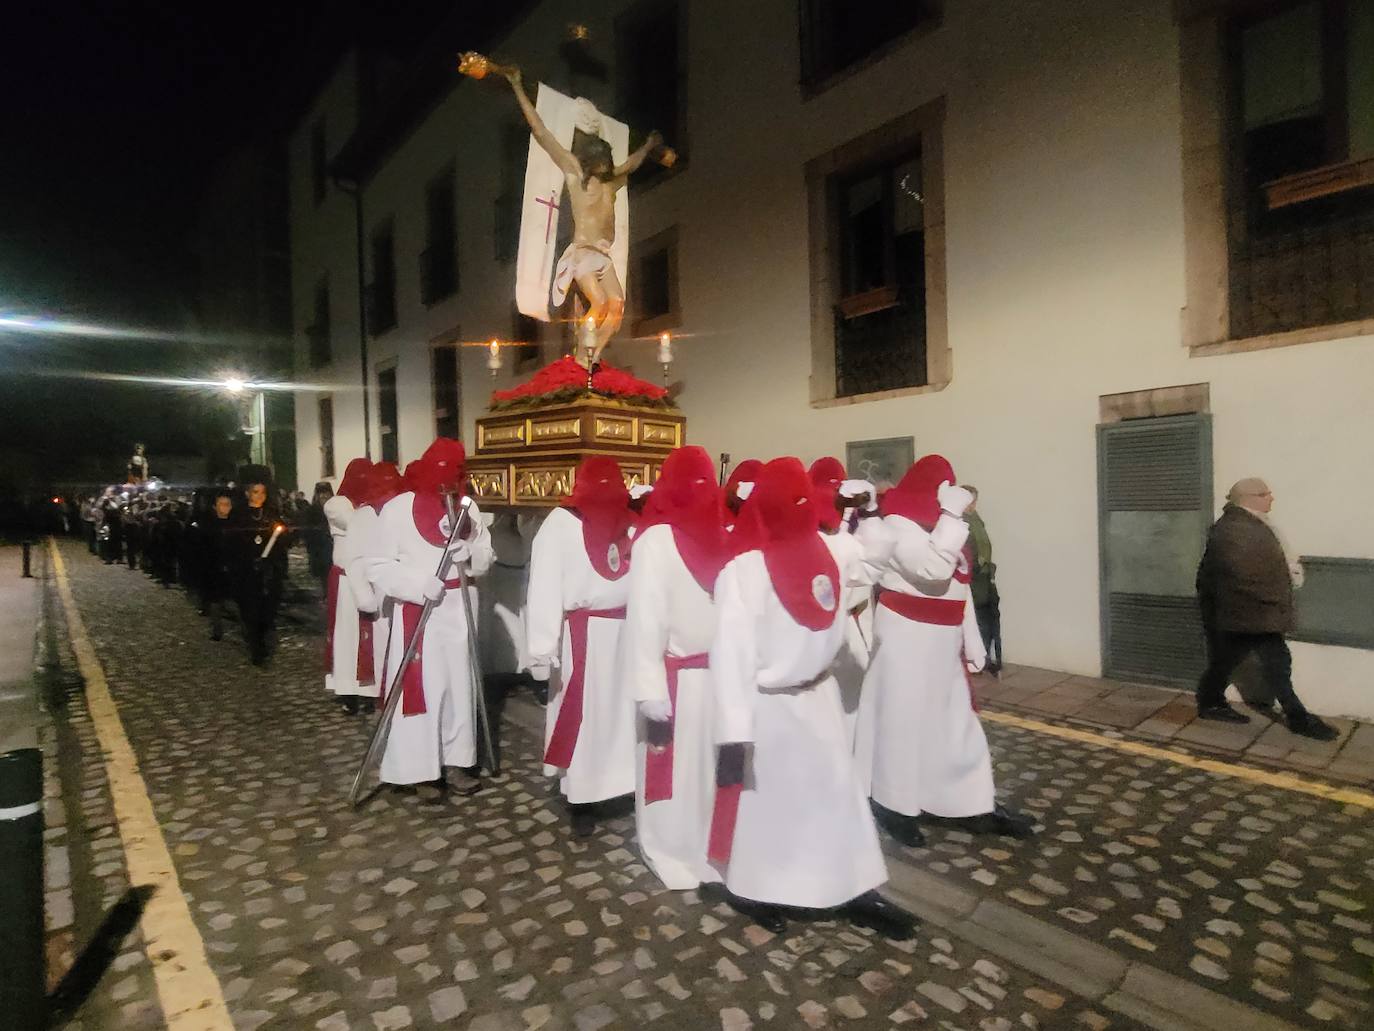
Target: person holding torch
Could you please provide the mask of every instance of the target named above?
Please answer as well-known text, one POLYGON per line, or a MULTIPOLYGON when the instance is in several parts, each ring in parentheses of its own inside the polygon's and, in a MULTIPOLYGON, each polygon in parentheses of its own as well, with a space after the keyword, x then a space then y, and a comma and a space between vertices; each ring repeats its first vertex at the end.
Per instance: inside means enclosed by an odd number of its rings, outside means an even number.
POLYGON ((276 618, 286 577, 289 532, 275 499, 270 470, 266 466, 250 465, 240 469, 239 482, 243 490, 243 499, 230 517, 229 533, 232 585, 251 661, 256 667, 265 664, 274 644, 276 618))

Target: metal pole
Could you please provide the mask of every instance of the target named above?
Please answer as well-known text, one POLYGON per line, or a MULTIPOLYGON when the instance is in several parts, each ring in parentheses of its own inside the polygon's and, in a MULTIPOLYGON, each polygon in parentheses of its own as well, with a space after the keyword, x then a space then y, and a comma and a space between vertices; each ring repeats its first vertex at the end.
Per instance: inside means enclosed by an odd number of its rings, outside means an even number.
POLYGON ((0 1012, 5 1015, 5 1026, 21 1031, 36 1031, 46 1026, 46 984, 43 863, 42 758, 38 748, 13 750, 0 756, 0 1012))

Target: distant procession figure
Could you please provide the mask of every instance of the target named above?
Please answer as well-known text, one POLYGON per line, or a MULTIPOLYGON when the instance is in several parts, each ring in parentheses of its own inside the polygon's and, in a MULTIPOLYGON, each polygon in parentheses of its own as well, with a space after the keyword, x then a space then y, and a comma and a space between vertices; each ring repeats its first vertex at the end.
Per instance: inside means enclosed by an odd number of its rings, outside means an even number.
POLYGON ((1294 625, 1293 572, 1283 547, 1268 518, 1275 498, 1269 486, 1260 478, 1245 478, 1234 484, 1227 496, 1227 504, 1211 529, 1196 582, 1208 654, 1208 666, 1197 686, 1198 717, 1204 719, 1236 723, 1249 723, 1249 717, 1233 709, 1224 698, 1231 675, 1249 653, 1255 655, 1261 666, 1265 680, 1292 733, 1324 741, 1335 740, 1338 731, 1307 711, 1292 686, 1292 659, 1284 636, 1294 625))
POLYGON ((133 485, 139 485, 147 482, 150 478, 149 464, 144 444, 137 442, 134 446, 134 452, 126 464, 127 483, 133 485))
POLYGON ((366 576, 366 565, 356 553, 353 526, 365 495, 373 463, 362 457, 349 462, 337 493, 323 502, 322 511, 332 538, 332 563, 326 575, 326 606, 325 685, 347 713, 371 712, 378 693, 375 668, 373 635, 378 602, 366 576))
POLYGON ((243 489, 243 495, 230 518, 229 535, 234 593, 252 665, 264 665, 275 645, 276 619, 287 573, 288 533, 271 481, 270 471, 265 466, 247 466, 240 470, 238 480, 243 489))

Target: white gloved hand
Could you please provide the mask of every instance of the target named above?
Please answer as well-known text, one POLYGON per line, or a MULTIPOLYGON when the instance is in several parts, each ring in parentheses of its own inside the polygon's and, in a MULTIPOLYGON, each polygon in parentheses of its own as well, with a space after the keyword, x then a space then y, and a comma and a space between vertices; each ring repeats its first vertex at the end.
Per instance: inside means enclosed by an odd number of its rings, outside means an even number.
POLYGON ((968 506, 972 504, 974 499, 972 493, 947 481, 940 485, 937 491, 937 498, 941 510, 958 518, 962 517, 968 506))
POLYGON ((651 699, 638 702, 639 712, 647 720, 658 722, 668 722, 672 717, 672 708, 669 699, 651 699))
POLYGON ((986 665, 986 658, 979 661, 969 659, 964 660, 966 668, 970 674, 976 674, 982 672, 986 665))
POLYGON ((528 666, 528 671, 533 679, 538 682, 545 683, 549 681, 551 674, 551 665, 547 662, 533 662, 528 666))
POLYGON ((376 594, 369 583, 365 581, 360 582, 350 578, 350 583, 354 596, 355 603, 358 610, 363 613, 370 614, 375 613, 378 609, 378 602, 376 594))
POLYGON ((867 494, 867 500, 863 506, 863 511, 875 511, 877 507, 877 490, 871 482, 866 480, 853 479, 843 481, 839 487, 839 496, 850 500, 867 494))
POLYGON ((452 563, 456 565, 459 565, 469 560, 471 556, 471 550, 468 542, 461 540, 456 540, 448 549, 448 554, 452 563))
POLYGON ((422 591, 423 597, 429 601, 438 602, 442 599, 445 593, 446 589, 444 581, 436 577, 429 577, 426 582, 422 591))

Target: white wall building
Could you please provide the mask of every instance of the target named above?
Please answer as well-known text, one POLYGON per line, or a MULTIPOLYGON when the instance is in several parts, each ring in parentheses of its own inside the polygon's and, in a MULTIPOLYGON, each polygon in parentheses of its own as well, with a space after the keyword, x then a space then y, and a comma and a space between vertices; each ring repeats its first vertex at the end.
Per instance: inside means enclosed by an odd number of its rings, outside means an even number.
MULTIPOLYGON (((674 325, 689 441, 736 457, 845 455, 847 442, 913 436, 916 455, 938 450, 979 490, 997 556, 1008 659, 1084 674, 1187 676, 1198 652, 1190 586, 1203 534, 1232 480, 1262 474, 1277 494, 1274 518, 1295 554, 1354 561, 1311 564, 1294 660, 1297 689, 1317 712, 1374 717, 1374 477, 1369 474, 1374 415, 1374 5, 1316 0, 1283 8, 1222 0, 968 0, 906 4, 916 15, 869 38, 859 29, 879 22, 836 0, 651 0, 596 5, 591 46, 611 67, 611 82, 587 95, 637 128, 637 110, 679 111, 669 137, 685 154, 679 170, 632 192, 631 325, 649 287, 661 312, 640 328, 674 325), (1342 34, 1323 33, 1322 8, 1346 20, 1342 34), (637 104, 618 103, 633 82, 653 84, 637 104)), ((512 190, 514 102, 503 82, 453 80, 417 117, 357 127, 357 60, 349 58, 324 87, 291 140, 292 255, 298 378, 329 390, 333 440, 321 440, 320 395, 298 395, 299 477, 336 475, 364 446, 354 199, 326 180, 320 201, 311 175, 341 151, 360 184, 367 281, 385 280, 385 226, 393 239, 395 325, 366 338, 370 457, 417 458, 449 407, 443 345, 512 337, 513 260, 497 260, 502 197, 512 190), (421 252, 432 251, 447 189, 454 203, 456 281, 451 293, 429 257, 430 301, 422 300, 421 252), (318 284, 326 280, 330 349, 310 355, 318 284), (394 375, 395 419, 384 399, 394 375)), ((489 50, 566 90, 567 73, 555 53, 565 25, 590 13, 572 0, 544 0, 489 50)), ((516 382, 511 360, 493 382, 479 348, 462 349, 457 371, 461 432, 468 440, 492 389, 516 382)), ((607 355, 654 377, 652 344, 625 339, 607 355)), ((559 354, 557 334, 545 333, 543 361, 559 354)))

